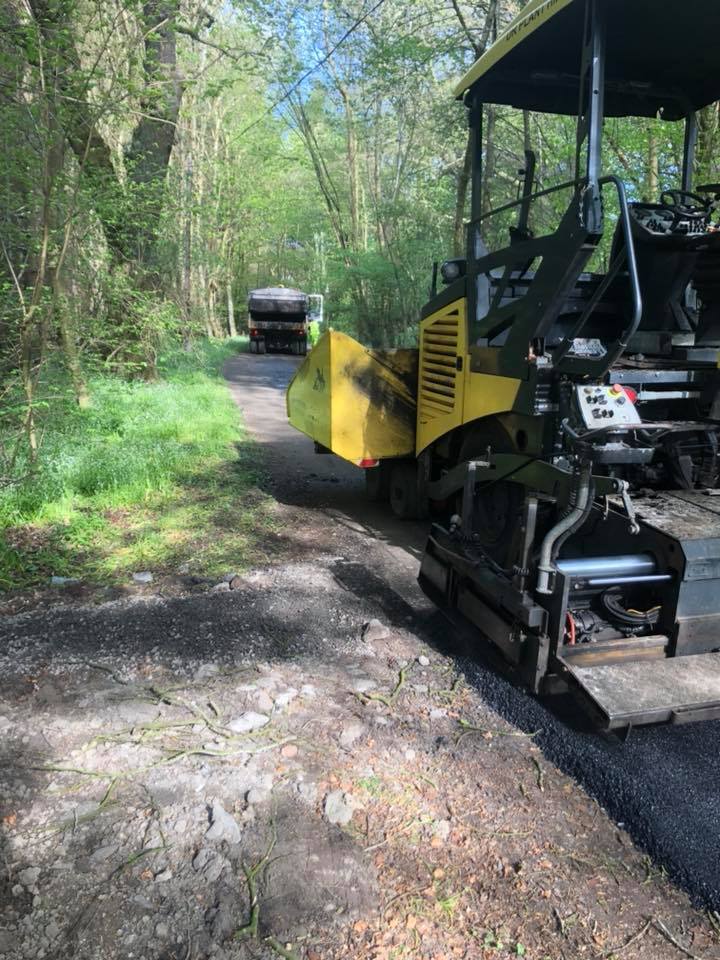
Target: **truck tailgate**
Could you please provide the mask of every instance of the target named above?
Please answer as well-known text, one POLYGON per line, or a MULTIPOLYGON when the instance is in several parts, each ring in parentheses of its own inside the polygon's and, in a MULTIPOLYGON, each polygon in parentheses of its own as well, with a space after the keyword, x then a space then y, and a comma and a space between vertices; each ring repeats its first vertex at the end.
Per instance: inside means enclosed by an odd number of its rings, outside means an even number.
POLYGON ((720 653, 707 653, 699 655, 591 666, 574 666, 564 661, 572 687, 600 719, 603 726, 608 729, 668 722, 679 723, 720 717, 720 653))

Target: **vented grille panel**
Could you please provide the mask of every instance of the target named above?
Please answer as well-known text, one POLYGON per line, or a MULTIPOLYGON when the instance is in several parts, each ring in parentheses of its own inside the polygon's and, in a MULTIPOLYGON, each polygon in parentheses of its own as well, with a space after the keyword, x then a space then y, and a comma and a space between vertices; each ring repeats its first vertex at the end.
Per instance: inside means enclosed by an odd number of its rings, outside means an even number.
POLYGON ((457 380, 459 375, 457 368, 459 329, 459 317, 457 311, 439 318, 424 329, 422 347, 419 394, 421 419, 426 422, 454 413, 458 385, 457 380))

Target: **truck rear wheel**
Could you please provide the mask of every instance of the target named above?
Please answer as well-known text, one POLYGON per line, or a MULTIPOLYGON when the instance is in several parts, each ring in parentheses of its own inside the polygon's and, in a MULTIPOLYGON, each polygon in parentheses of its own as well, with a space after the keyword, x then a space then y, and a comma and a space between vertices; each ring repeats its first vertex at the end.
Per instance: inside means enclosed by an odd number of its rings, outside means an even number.
POLYGON ((419 489, 419 482, 418 465, 414 462, 402 462, 394 465, 390 475, 390 502, 392 510, 396 517, 403 520, 419 519, 421 515, 421 501, 419 489))

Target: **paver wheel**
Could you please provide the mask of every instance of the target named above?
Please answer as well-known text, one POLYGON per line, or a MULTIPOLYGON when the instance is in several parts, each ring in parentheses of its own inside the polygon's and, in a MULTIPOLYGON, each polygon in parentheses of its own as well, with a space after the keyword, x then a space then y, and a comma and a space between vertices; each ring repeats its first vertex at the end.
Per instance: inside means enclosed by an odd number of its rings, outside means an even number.
POLYGON ((371 502, 388 502, 390 495, 390 465, 385 461, 381 461, 377 467, 365 469, 365 483, 366 495, 371 502))
POLYGON ((421 512, 421 508, 418 480, 418 465, 414 462, 401 462, 393 465, 390 477, 390 502, 393 513, 400 519, 406 520, 419 519, 421 512))

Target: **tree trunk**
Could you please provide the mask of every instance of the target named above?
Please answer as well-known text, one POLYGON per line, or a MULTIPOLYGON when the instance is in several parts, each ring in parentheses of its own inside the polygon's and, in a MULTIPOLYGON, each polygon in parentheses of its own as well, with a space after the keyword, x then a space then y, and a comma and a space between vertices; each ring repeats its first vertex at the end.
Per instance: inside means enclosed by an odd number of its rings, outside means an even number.
POLYGON ((238 336, 235 320, 235 315, 232 284, 229 280, 226 283, 227 313, 228 319, 228 328, 230 337, 235 338, 238 336))
POLYGON ((486 111, 485 157, 482 181, 482 208, 484 214, 490 213, 492 207, 491 185, 495 174, 495 134, 496 112, 493 106, 487 106, 486 111))
POLYGON ((659 196, 659 167, 658 144, 654 122, 651 121, 649 130, 648 143, 648 158, 646 192, 646 202, 653 203, 658 202, 659 196))
MULTIPOLYGON (((74 41, 73 6, 53 0, 29 0, 29 6, 47 48, 46 56, 52 64, 59 88, 61 109, 56 119, 81 165, 110 249, 121 264, 139 264, 151 286, 160 286, 161 280, 156 248, 167 170, 174 143, 183 90, 177 68, 175 25, 177 6, 176 0, 145 0, 139 19, 144 39, 144 85, 139 119, 133 131, 125 159, 126 180, 136 188, 128 191, 116 169, 111 149, 98 131, 95 119, 104 112, 87 94, 88 78, 74 41)), ((29 60, 35 55, 28 45, 29 60)))
POLYGON ((698 115, 698 141, 696 157, 696 168, 700 183, 715 182, 718 170, 717 154, 718 140, 718 134, 720 126, 720 103, 715 103, 700 111, 698 115))
POLYGON ((133 222, 127 224, 128 238, 135 247, 134 253, 143 268, 150 272, 157 284, 161 286, 156 246, 164 196, 165 179, 176 135, 177 124, 183 92, 178 72, 174 19, 177 14, 177 3, 166 0, 147 0, 143 5, 142 23, 145 39, 145 54, 143 63, 145 86, 141 104, 143 115, 134 130, 126 158, 129 179, 138 189, 132 193, 136 197, 133 222))
POLYGON ((59 271, 55 271, 55 275, 53 279, 53 307, 55 319, 58 326, 65 362, 69 372, 77 404, 82 410, 87 408, 92 404, 86 381, 81 364, 77 341, 77 333, 73 307, 64 289, 59 271))
POLYGON ((183 325, 183 339, 186 350, 192 342, 193 332, 192 299, 192 279, 191 275, 192 253, 192 186, 193 176, 192 161, 188 156, 184 161, 184 173, 182 210, 183 222, 182 255, 181 290, 183 325))
POLYGON ((454 255, 459 258, 466 254, 465 222, 468 190, 470 181, 472 152, 472 146, 469 134, 463 161, 457 180, 456 198, 453 231, 453 241, 454 255))

